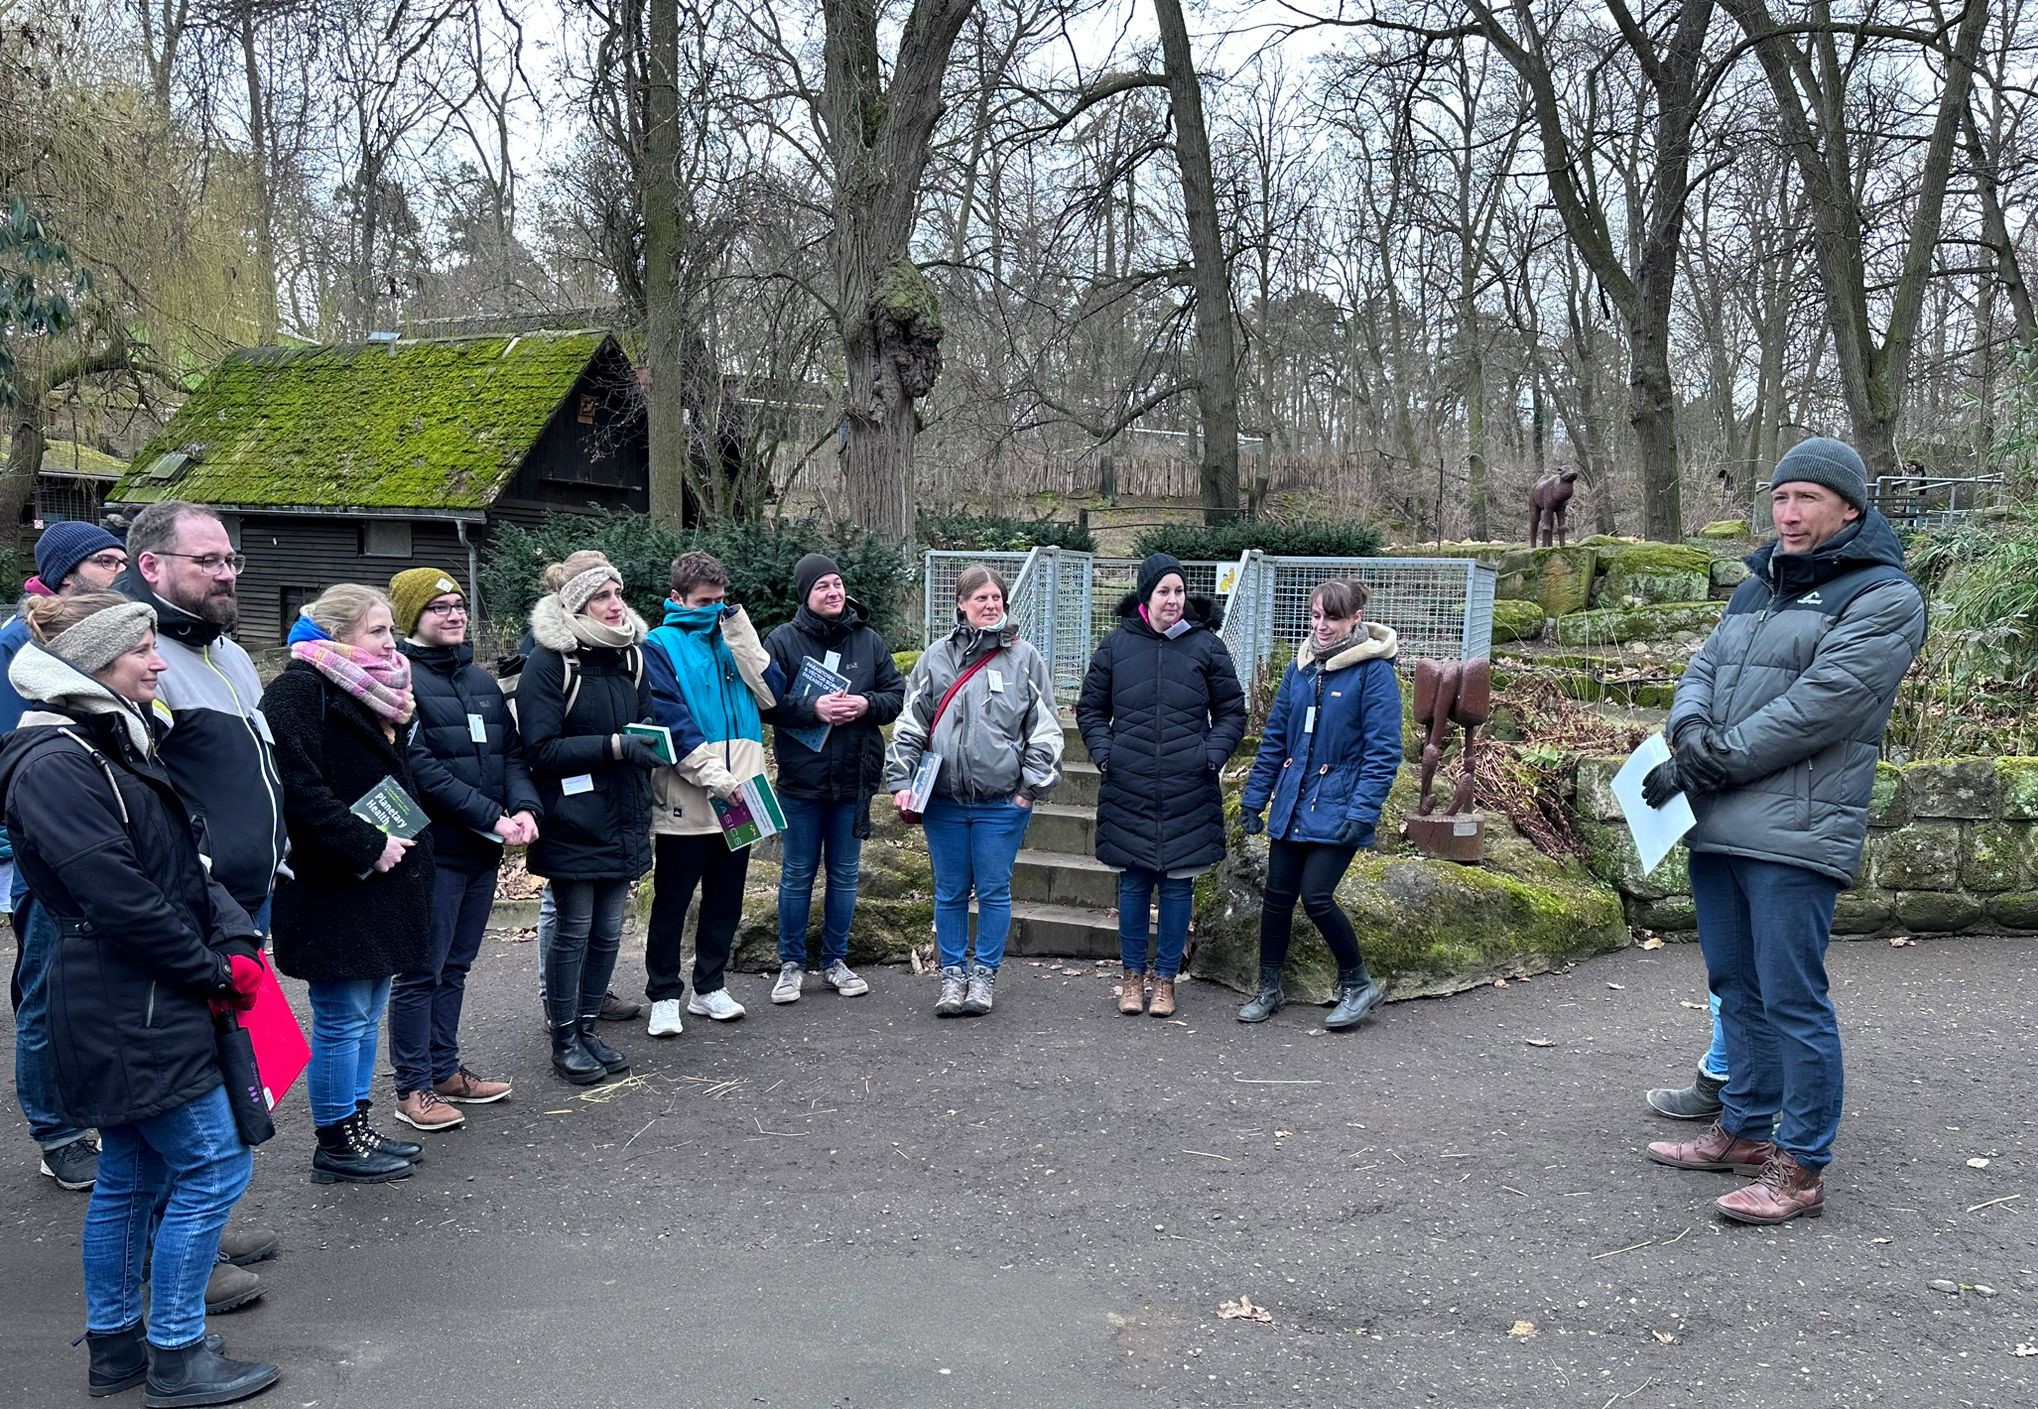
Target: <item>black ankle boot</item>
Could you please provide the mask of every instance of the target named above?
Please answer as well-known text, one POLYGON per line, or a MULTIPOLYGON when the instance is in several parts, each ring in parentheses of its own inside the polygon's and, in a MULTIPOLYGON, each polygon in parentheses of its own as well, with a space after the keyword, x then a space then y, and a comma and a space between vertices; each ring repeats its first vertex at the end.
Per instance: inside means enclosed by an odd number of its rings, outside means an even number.
POLYGON ((372 1127, 367 1116, 373 1102, 367 1099, 362 1099, 357 1102, 357 1119, 366 1133, 370 1143, 382 1152, 414 1164, 423 1162, 424 1150, 421 1144, 388 1136, 372 1127))
POLYGON ((280 1378, 280 1369, 274 1364, 229 1359, 206 1339, 181 1348, 165 1349, 148 1344, 145 1400, 146 1409, 187 1409, 232 1403, 266 1390, 280 1378))
POLYGON ((556 1074, 574 1085, 589 1085, 601 1082, 607 1074, 606 1068, 588 1051, 582 1040, 580 1024, 576 1021, 562 1025, 554 1023, 551 1030, 552 1064, 556 1074))
POLYGON ((411 1163, 375 1148, 370 1142, 363 1117, 358 1112, 343 1121, 315 1128, 318 1144, 313 1157, 313 1180, 317 1183, 380 1183, 409 1177, 412 1172, 411 1163))
POLYGON ((602 1066, 606 1073, 611 1076, 627 1074, 630 1069, 630 1059, 623 1053, 604 1042, 597 1033, 598 1017, 582 1017, 580 1024, 580 1037, 582 1046, 590 1057, 602 1066))
POLYGON ((114 1332, 87 1332, 85 1339, 89 1348, 88 1393, 91 1397, 104 1397, 123 1392, 143 1382, 147 1375, 148 1363, 144 1324, 138 1320, 133 1326, 114 1332))
POLYGON ((1337 1030, 1356 1026, 1374 1008, 1384 1000, 1384 988, 1370 977, 1363 962, 1357 967, 1339 970, 1338 1002, 1325 1020, 1326 1029, 1337 1030))
POLYGON ((1268 1019, 1285 1003, 1281 982, 1281 967, 1262 965, 1259 972, 1259 984, 1257 992, 1238 1012, 1238 1021, 1257 1024, 1268 1019))

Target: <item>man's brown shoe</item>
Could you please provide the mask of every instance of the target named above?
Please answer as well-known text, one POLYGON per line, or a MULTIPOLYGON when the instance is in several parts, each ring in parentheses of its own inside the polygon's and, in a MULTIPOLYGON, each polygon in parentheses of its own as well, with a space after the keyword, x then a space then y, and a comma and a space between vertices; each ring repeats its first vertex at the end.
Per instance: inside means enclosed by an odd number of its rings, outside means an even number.
POLYGON ((444 1101, 456 1104, 489 1104, 503 1099, 511 1093, 511 1083, 481 1078, 462 1065, 451 1076, 435 1084, 433 1090, 444 1101))
POLYGON ((399 1093, 395 1107, 395 1118, 421 1131, 432 1132, 454 1128, 464 1124, 465 1116, 438 1096, 434 1090, 427 1090, 399 1093))
POLYGON ((1749 1140, 1729 1134, 1716 1120, 1703 1134, 1693 1140, 1651 1142, 1645 1152, 1651 1161, 1676 1168, 1718 1172, 1731 1172, 1751 1176, 1760 1174, 1775 1152, 1775 1147, 1768 1141, 1749 1140))
POLYGON ((642 1014, 644 1010, 643 1003, 624 999, 611 992, 606 993, 598 1015, 601 1021, 619 1022, 633 1020, 642 1014))
POLYGON ((1119 990, 1118 1011, 1123 1015, 1138 1015, 1145 1011, 1146 1005, 1144 972, 1124 969, 1119 990))
POLYGON ((1822 1170, 1808 1170, 1787 1152, 1777 1148, 1760 1172, 1757 1182, 1714 1200, 1717 1208, 1727 1218, 1744 1223, 1764 1225, 1780 1224, 1800 1216, 1821 1216, 1824 1196, 1822 1170))
POLYGON ((1172 978, 1157 978, 1153 982, 1151 997, 1147 1010, 1150 1015, 1163 1018, 1172 1017, 1176 1010, 1176 1000, 1175 996, 1176 980, 1172 978))

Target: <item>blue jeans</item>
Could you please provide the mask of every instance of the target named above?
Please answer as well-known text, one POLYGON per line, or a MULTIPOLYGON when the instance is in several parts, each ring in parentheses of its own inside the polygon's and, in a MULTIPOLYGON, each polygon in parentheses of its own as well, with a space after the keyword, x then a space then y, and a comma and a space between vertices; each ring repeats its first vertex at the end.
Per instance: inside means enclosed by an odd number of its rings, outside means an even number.
POLYGON ((1725 1130, 1748 1139, 1765 1140, 1780 1109, 1782 1120, 1776 1143, 1809 1170, 1829 1164, 1843 1105, 1843 1056, 1824 964, 1839 883, 1804 868, 1698 851, 1689 858, 1699 934, 1713 993, 1718 994, 1729 1078, 1721 1094, 1725 1130))
POLYGON ((779 961, 805 963, 808 952, 807 934, 814 882, 825 849, 826 866, 821 953, 822 968, 846 960, 859 883, 862 840, 854 834, 859 815, 868 802, 829 802, 783 797, 780 802, 787 818, 779 894, 779 961))
POLYGON ((58 951, 59 929, 47 911, 29 897, 12 914, 18 948, 15 984, 15 1080, 17 1096, 32 1137, 46 1153, 84 1137, 87 1132, 63 1118, 51 1064, 47 981, 58 951))
POLYGON ((389 996, 391 979, 376 980, 313 981, 308 986, 313 1018, 307 1084, 314 1125, 334 1125, 353 1116, 358 1102, 371 1096, 380 1024, 389 996))
POLYGON ((105 1333, 123 1330, 142 1321, 141 1285, 144 1246, 160 1199, 163 1211, 154 1231, 148 1341, 164 1349, 188 1346, 205 1335, 204 1293, 215 1265, 221 1233, 252 1172, 252 1151, 241 1142, 223 1085, 179 1107, 136 1123, 102 1127, 98 1171, 83 1230, 83 1271, 88 1330, 105 1333))
POLYGON ((1007 799, 969 804, 939 797, 930 800, 923 820, 934 883, 934 915, 940 966, 955 967, 964 964, 969 938, 969 900, 973 891, 977 901, 976 963, 995 972, 1001 964, 1010 926, 1012 869, 1033 813, 1007 799))
POLYGON ((1701 1063, 1702 1070, 1717 1079, 1724 1079, 1729 1072, 1724 1032, 1720 1017, 1720 1000, 1716 993, 1709 993, 1708 1006, 1711 1028, 1711 1040, 1710 1045, 1701 1063))
POLYGON ((452 1077, 460 1067, 458 1032, 467 975, 483 940, 492 904, 499 865, 471 872, 442 864, 436 871, 429 948, 419 971, 397 975, 392 982, 389 1000, 389 1036, 396 1091, 400 1094, 422 1090, 452 1077))
POLYGON ((1148 921, 1156 888, 1159 892, 1159 919, 1152 971, 1156 978, 1173 979, 1179 974, 1193 908, 1194 877, 1170 878, 1161 872, 1132 866, 1121 873, 1119 885, 1119 931, 1123 966, 1129 970, 1146 971, 1149 934, 1148 921))

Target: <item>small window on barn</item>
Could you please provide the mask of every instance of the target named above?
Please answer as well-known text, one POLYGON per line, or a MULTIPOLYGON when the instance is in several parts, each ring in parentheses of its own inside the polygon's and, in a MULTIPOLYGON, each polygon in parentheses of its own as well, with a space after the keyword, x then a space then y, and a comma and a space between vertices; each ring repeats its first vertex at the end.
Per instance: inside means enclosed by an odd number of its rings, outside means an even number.
POLYGON ((242 549, 242 523, 240 514, 228 512, 221 512, 218 517, 227 534, 234 549, 238 550, 242 549))
POLYGON ((319 596, 321 589, 296 586, 286 586, 280 589, 279 610, 279 644, 286 643, 289 632, 299 618, 301 609, 319 596))
POLYGON ((361 556, 406 558, 413 557, 413 524, 402 520, 372 520, 362 524, 361 556))

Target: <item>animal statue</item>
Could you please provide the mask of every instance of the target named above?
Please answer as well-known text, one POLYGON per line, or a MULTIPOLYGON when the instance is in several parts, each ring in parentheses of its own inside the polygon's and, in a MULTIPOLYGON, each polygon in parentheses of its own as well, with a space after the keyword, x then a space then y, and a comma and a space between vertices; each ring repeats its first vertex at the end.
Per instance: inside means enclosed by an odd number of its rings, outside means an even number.
POLYGON ((1565 546, 1567 529, 1568 504, 1574 494, 1578 471, 1575 467, 1542 476, 1536 482, 1530 495, 1531 523, 1529 542, 1531 546, 1552 546, 1553 535, 1555 546, 1565 546))
POLYGON ((1454 723, 1465 728, 1465 741, 1460 760, 1462 772, 1451 794, 1449 813, 1465 814, 1472 808, 1474 755, 1477 728, 1491 718, 1491 664, 1487 658, 1463 662, 1420 659, 1415 664, 1414 718, 1426 734, 1421 758, 1419 815, 1426 817, 1435 813, 1434 781, 1450 728, 1454 723))

